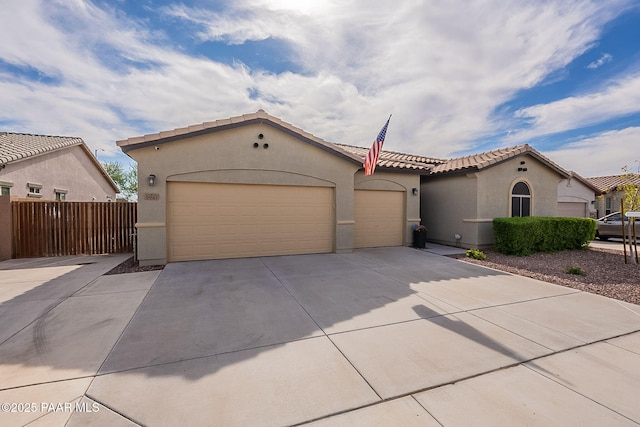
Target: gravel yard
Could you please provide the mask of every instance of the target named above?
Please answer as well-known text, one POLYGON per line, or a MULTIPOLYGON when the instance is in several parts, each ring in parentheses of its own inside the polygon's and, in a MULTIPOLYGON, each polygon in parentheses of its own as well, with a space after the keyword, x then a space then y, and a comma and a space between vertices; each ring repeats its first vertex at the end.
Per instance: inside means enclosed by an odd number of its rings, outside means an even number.
POLYGON ((522 257, 505 255, 491 251, 484 251, 488 258, 483 261, 462 257, 465 261, 504 271, 609 297, 635 304, 640 304, 640 265, 635 265, 635 258, 630 257, 627 248, 628 264, 624 264, 624 256, 622 251, 597 248, 592 248, 585 250, 566 251, 555 253, 540 253, 522 257), (570 274, 566 273, 567 267, 579 267, 585 275, 570 274))

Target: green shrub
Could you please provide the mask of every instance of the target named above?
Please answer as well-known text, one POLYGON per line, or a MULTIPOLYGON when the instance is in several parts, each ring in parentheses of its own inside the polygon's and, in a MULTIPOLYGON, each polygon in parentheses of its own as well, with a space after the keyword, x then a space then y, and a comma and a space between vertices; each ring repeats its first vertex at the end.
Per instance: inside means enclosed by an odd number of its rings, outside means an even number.
POLYGON ((486 260, 486 255, 481 250, 477 249, 470 249, 466 251, 466 256, 477 260, 486 260))
POLYGON ((555 252, 563 250, 581 249, 587 246, 589 241, 594 238, 597 226, 595 220, 587 218, 541 217, 516 217, 512 218, 497 218, 493 220, 494 243, 496 251, 505 254, 522 256, 537 252, 555 252))
POLYGON ((565 269, 565 273, 575 275, 579 275, 584 276, 585 274, 584 270, 582 268, 575 266, 569 266, 565 269))

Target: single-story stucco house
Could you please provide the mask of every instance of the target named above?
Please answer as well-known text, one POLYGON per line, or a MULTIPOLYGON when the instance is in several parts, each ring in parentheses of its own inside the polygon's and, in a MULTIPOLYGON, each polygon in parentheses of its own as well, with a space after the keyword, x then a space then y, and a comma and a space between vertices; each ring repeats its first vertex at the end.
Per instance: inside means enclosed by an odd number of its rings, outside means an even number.
POLYGON ((138 256, 141 265, 160 264, 173 261, 311 253, 342 253, 365 247, 411 245, 414 226, 421 223, 427 226, 429 240, 470 247, 492 244, 491 218, 513 215, 517 198, 520 214, 556 215, 558 211, 558 186, 561 181, 571 179, 572 175, 527 145, 460 159, 446 160, 382 150, 374 175, 364 176, 363 160, 369 148, 327 142, 260 110, 255 113, 117 141, 122 150, 138 163, 139 190, 138 199, 138 256))
POLYGON ((634 175, 617 175, 596 177, 586 178, 589 182, 600 190, 602 197, 599 197, 596 205, 598 218, 615 212, 620 211, 620 203, 625 192, 617 189, 624 185, 630 184, 640 188, 640 175, 636 174, 634 175))
POLYGON ((255 113, 120 141, 117 145, 138 163, 139 188, 138 201, 138 255, 141 265, 160 264, 173 261, 270 255, 345 252, 361 247, 411 245, 413 225, 420 222, 420 175, 428 171, 428 159, 405 155, 381 155, 375 174, 365 177, 362 167, 362 157, 347 150, 342 146, 327 142, 260 110, 255 113))
POLYGON ((94 156, 81 138, 73 137, 38 135, 4 132, 0 132, 0 195, 9 196, 13 200, 37 200, 96 201, 100 202, 113 201, 120 190, 94 156))

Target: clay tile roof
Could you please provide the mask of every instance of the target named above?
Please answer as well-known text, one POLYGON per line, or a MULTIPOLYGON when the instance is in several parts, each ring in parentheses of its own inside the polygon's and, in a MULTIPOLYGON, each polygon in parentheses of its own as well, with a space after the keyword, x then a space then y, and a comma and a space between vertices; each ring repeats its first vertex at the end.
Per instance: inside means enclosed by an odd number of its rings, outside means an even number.
POLYGON ((437 165, 431 169, 431 175, 477 171, 494 165, 517 156, 524 153, 529 154, 546 164, 561 175, 567 178, 572 176, 570 172, 564 169, 537 151, 527 144, 503 148, 487 152, 480 153, 458 158, 451 159, 443 163, 437 165))
POLYGON ((640 175, 636 175, 631 176, 623 175, 616 175, 596 177, 586 178, 586 180, 599 189, 604 193, 614 190, 618 187, 627 184, 632 184, 640 187, 640 175))
POLYGON ((83 139, 75 137, 50 136, 27 134, 4 132, 0 132, 0 165, 10 163, 19 160, 58 150, 75 145, 84 145, 83 139))
MULTIPOLYGON (((436 165, 447 161, 446 160, 416 155, 383 150, 380 153, 377 167, 384 167, 389 168, 422 171, 427 171, 436 165)), ((357 156, 362 162, 370 149, 368 148, 336 143, 335 145, 357 156)))

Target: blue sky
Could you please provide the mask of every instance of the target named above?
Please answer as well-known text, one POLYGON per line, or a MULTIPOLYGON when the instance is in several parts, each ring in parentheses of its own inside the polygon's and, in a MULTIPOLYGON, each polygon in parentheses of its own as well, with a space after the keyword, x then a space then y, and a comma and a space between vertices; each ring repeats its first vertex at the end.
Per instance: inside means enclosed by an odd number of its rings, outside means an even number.
POLYGON ((442 0, 409 1, 347 0, 191 0, 3 0, 0 16, 0 131, 80 136, 102 160, 131 161, 114 145, 116 140, 257 111, 260 108, 325 140, 369 147, 389 114, 393 114, 384 149, 448 158, 527 143, 561 165, 586 177, 617 174, 625 164, 637 171, 640 158, 640 7, 638 0, 543 0, 526 2, 442 0))

